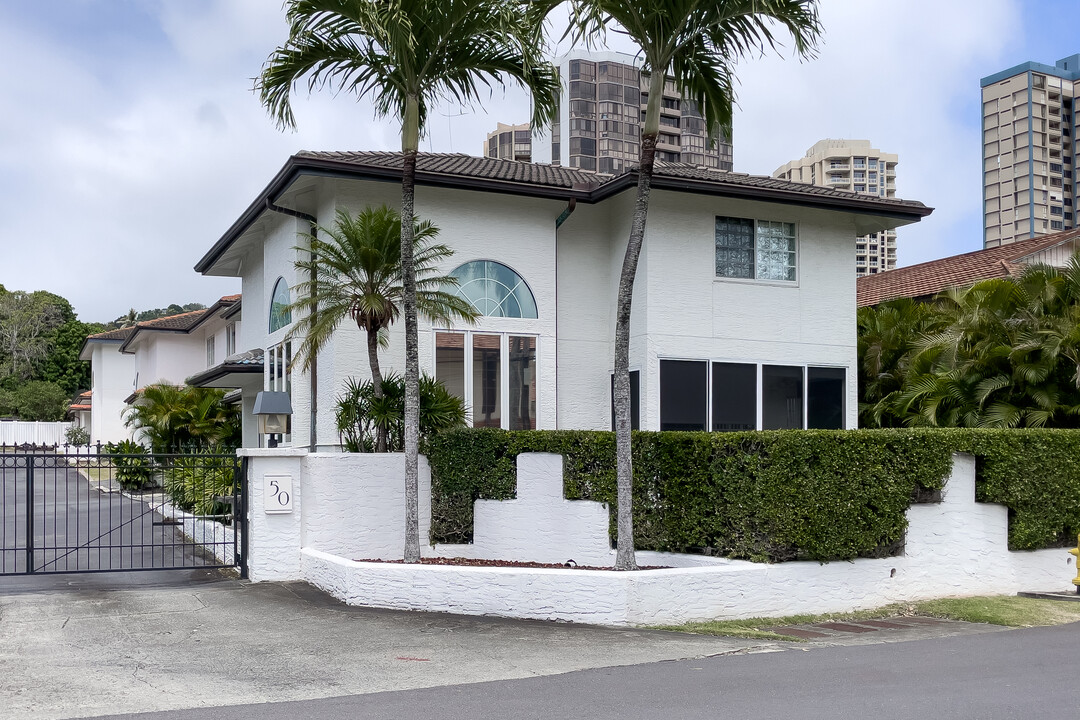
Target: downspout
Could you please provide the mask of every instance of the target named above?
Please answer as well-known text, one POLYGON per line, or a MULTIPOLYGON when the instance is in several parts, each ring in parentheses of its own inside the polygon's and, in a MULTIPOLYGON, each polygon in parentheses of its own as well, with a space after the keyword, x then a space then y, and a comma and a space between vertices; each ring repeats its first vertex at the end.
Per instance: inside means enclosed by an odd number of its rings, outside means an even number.
POLYGON ((576 207, 576 198, 569 198, 567 206, 555 221, 554 264, 555 285, 554 289, 555 301, 554 305, 555 311, 555 374, 554 383, 556 395, 555 408, 555 420, 554 429, 560 430, 558 393, 559 389, 558 378, 559 373, 558 350, 559 337, 558 328, 559 311, 558 298, 559 282, 558 284, 559 255, 558 251, 559 247, 558 230, 574 211, 576 207))
MULTIPOLYGON (((311 359, 309 374, 310 386, 309 411, 309 452, 317 452, 317 423, 318 401, 318 364, 317 355, 311 359)), ((317 220, 313 215, 276 205, 268 198, 265 201, 265 206, 268 210, 304 220, 309 223, 309 233, 313 238, 317 238, 317 220)), ((316 268, 313 262, 309 279, 314 292, 317 276, 316 268)), ((314 249, 309 249, 312 261, 317 257, 314 249)), ((317 312, 317 303, 314 310, 313 314, 317 312)))

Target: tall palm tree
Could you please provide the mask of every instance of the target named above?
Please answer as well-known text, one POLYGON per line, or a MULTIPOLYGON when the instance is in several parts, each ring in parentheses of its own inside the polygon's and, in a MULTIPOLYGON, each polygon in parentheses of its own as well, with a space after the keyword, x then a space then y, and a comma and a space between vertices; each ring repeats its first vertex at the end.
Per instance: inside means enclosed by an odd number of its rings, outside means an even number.
MULTIPOLYGON (((299 276, 313 278, 296 285, 296 297, 289 309, 300 318, 290 333, 303 338, 297 349, 297 360, 304 370, 308 370, 318 353, 345 319, 350 318, 366 333, 368 356, 375 398, 383 397, 383 379, 377 351, 386 341, 386 330, 400 317, 404 294, 401 269, 401 216, 393 208, 384 205, 365 209, 354 216, 344 210, 338 210, 334 227, 320 227, 317 235, 306 235, 308 246, 312 251, 306 259, 294 262, 299 276)), ((441 289, 457 285, 456 277, 437 274, 438 263, 454 255, 448 245, 433 243, 440 230, 429 221, 416 222, 413 233, 416 282, 416 302, 418 313, 433 322, 450 323, 456 320, 474 321, 478 314, 470 303, 441 289)), ((379 431, 375 451, 386 452, 386 434, 379 431)))
MULTIPOLYGON (((576 40, 601 41, 609 28, 629 37, 639 48, 644 70, 649 76, 649 93, 640 149, 636 202, 617 295, 614 368, 618 495, 618 541, 616 567, 623 570, 635 569, 631 494, 632 488, 629 341, 633 286, 645 231, 665 76, 670 75, 685 101, 692 102, 701 113, 714 140, 718 130, 730 136, 734 90, 734 63, 747 55, 759 54, 779 46, 773 30, 776 24, 790 32, 798 56, 813 57, 820 32, 816 0, 571 0, 571 27, 566 33, 576 40)), ((549 0, 550 10, 561 3, 557 0, 549 0)))
MULTIPOLYGON (((290 100, 296 85, 306 77, 309 91, 327 86, 373 100, 376 115, 400 117, 402 145, 402 218, 413 219, 415 177, 418 146, 429 111, 441 99, 467 104, 480 100, 481 92, 493 83, 503 86, 509 81, 533 91, 533 123, 543 124, 555 114, 559 83, 553 67, 543 57, 543 36, 537 13, 528 2, 499 0, 287 0, 288 40, 271 54, 255 84, 263 104, 282 127, 296 126, 290 100)), ((406 349, 405 380, 406 562, 420 561, 418 525, 419 366, 417 346, 416 281, 412 222, 402 222, 400 240, 406 349)))

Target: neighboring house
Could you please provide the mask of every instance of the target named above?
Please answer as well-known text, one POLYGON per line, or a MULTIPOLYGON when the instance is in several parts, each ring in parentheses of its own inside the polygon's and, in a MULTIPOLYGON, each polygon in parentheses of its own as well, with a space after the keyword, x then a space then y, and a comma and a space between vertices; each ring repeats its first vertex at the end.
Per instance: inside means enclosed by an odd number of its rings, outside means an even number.
POLYGON ((85 428, 89 432, 91 428, 91 415, 92 391, 86 391, 76 396, 68 408, 67 413, 68 418, 74 426, 85 428))
POLYGON ((131 393, 136 364, 133 356, 119 353, 119 347, 131 333, 134 328, 121 328, 88 336, 80 351, 80 360, 91 362, 91 416, 89 425, 92 443, 115 442, 130 438, 130 431, 123 424, 123 412, 126 407, 125 398, 131 393))
POLYGON ((1080 247, 1080 229, 1066 231, 1022 240, 1008 244, 944 258, 859 278, 857 282, 857 306, 864 307, 904 297, 927 302, 940 292, 953 287, 966 287, 984 279, 1019 276, 1026 266, 1039 263, 1063 267, 1080 247))
MULTIPOLYGON (((658 163, 644 248, 636 281, 630 359, 633 373, 635 428, 721 430, 787 427, 857 427, 855 281, 849 266, 855 237, 918 221, 932 211, 922 204, 682 165, 658 163)), ((421 154, 418 160, 416 211, 441 229, 439 238, 456 252, 441 270, 459 277, 461 294, 483 313, 476 326, 441 327, 421 320, 419 334, 420 367, 465 399, 471 424, 512 429, 610 429, 615 295, 635 198, 636 173, 602 176, 568 168, 451 154, 421 154)), ((245 316, 238 347, 265 349, 263 388, 290 391, 293 409, 291 445, 327 449, 338 447, 333 404, 349 376, 369 377, 364 333, 347 320, 317 359, 314 375, 290 366, 292 318, 283 312, 299 279, 294 266, 311 219, 331 227, 336 210, 356 211, 373 204, 399 205, 401 154, 388 152, 302 153, 295 155, 195 267, 201 274, 242 277, 245 316)), ((403 322, 392 326, 389 347, 381 353, 384 373, 403 368, 403 322)), ((256 389, 244 389, 245 445, 255 444, 251 411, 256 389)))
POLYGON ((189 376, 214 366, 236 351, 236 341, 239 334, 240 295, 230 295, 222 298, 209 308, 141 322, 131 327, 113 330, 89 336, 81 349, 80 359, 91 362, 90 442, 114 442, 131 438, 131 430, 124 425, 124 411, 137 400, 140 392, 147 385, 157 383, 183 385, 189 376))

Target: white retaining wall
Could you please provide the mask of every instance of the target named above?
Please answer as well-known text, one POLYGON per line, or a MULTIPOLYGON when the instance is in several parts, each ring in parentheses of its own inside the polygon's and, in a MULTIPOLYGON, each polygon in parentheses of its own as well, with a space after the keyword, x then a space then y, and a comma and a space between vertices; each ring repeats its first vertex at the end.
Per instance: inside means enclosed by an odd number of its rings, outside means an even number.
MULTIPOLYGON (((400 455, 309 455, 289 450, 245 450, 251 458, 251 579, 304 579, 354 605, 622 625, 663 624, 719 618, 724 619, 855 610, 895 602, 947 596, 1013 593, 1022 590, 1072 591, 1072 557, 1063 549, 1011 553, 1007 547, 1007 509, 974 502, 974 458, 957 454, 941 503, 911 506, 905 553, 899 557, 827 563, 803 562, 767 564, 661 553, 638 552, 639 565, 668 565, 668 569, 624 573, 596 570, 465 567, 360 562, 365 559, 402 557, 397 541, 403 511, 400 455), (288 515, 265 515, 262 474, 287 471, 293 474, 294 510, 288 515)), ((573 558, 580 565, 610 565, 606 509, 597 503, 564 500, 552 490, 561 486, 561 462, 555 455, 520 455, 518 499, 511 501, 477 501, 474 545, 422 547, 424 554, 558 562, 573 558)), ((426 538, 429 518, 429 470, 421 464, 421 534, 426 538)))
POLYGON ((65 441, 65 432, 71 426, 71 422, 39 422, 17 421, 2 421, 0 425, 0 445, 19 445, 23 444, 40 445, 63 445, 65 441))

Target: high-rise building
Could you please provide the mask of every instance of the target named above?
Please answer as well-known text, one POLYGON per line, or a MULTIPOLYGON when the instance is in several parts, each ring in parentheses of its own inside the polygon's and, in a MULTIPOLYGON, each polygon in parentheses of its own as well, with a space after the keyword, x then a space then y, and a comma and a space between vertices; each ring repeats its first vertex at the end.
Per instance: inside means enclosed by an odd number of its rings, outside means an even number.
MULTIPOLYGON (((895 176, 898 156, 873 148, 869 140, 824 139, 818 142, 806 152, 805 157, 788 163, 774 171, 773 177, 880 197, 895 197, 895 176)), ((891 230, 857 237, 855 248, 855 267, 858 277, 896 268, 896 232, 891 230)))
POLYGON ((531 162, 531 139, 530 124, 509 125, 499 122, 494 132, 487 134, 483 150, 483 156, 492 158, 507 159, 527 162, 531 162))
MULTIPOLYGON (((618 173, 639 160, 641 131, 648 102, 649 76, 641 71, 634 56, 612 52, 578 52, 560 58, 557 63, 562 84, 557 115, 550 128, 533 128, 532 155, 534 161, 607 173, 618 173)), ((704 121, 692 103, 682 100, 670 78, 663 91, 656 159, 670 162, 679 162, 727 170, 732 170, 732 145, 729 138, 719 137, 710 148, 704 121)))
POLYGON ((1054 67, 1033 62, 1028 62, 981 79, 983 130, 984 247, 994 247, 1041 235, 1078 227, 1076 216, 1078 193, 1074 176, 1080 157, 1076 143, 1078 99, 1080 95, 1080 58, 1080 54, 1057 61, 1054 67))

